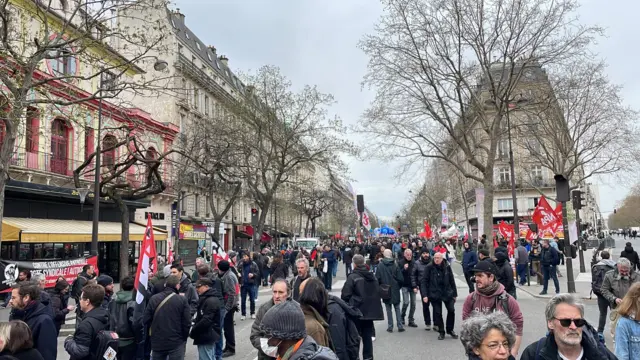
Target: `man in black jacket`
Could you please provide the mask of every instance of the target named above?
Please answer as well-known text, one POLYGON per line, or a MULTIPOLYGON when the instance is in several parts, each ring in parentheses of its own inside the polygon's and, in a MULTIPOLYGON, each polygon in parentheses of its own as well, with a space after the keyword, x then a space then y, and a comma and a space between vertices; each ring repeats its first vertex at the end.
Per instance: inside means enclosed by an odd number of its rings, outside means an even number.
POLYGON ((80 296, 79 305, 85 315, 79 324, 74 335, 69 335, 64 343, 64 348, 70 356, 70 360, 90 360, 103 357, 95 354, 96 348, 96 344, 95 340, 98 333, 103 330, 108 330, 108 324, 109 316, 108 311, 101 307, 104 297, 104 288, 96 284, 89 284, 84 287, 80 296))
POLYGON ((50 313, 51 310, 47 309, 40 301, 40 296, 41 290, 36 282, 28 281, 24 281, 14 285, 11 294, 11 298, 9 303, 13 309, 10 320, 20 320, 25 322, 29 327, 31 331, 35 349, 37 349, 45 360, 55 360, 57 355, 57 333, 53 318, 50 313))
MULTIPOLYGON (((419 260, 415 261, 414 266, 412 270, 411 277, 411 282, 414 293, 417 293, 421 288, 420 284, 426 270, 427 265, 431 262, 430 251, 425 249, 421 254, 419 260)), ((422 302, 423 316, 425 323, 427 332, 431 330, 431 323, 430 302, 422 302)), ((425 294, 421 293, 421 299, 428 296, 425 294)))
POLYGON ((403 305, 402 306, 401 317, 403 326, 405 323, 405 319, 408 307, 409 309, 409 320, 408 327, 417 327, 414 317, 416 306, 416 294, 413 289, 411 278, 415 263, 411 249, 405 249, 403 258, 398 261, 398 265, 402 271, 403 279, 403 283, 401 288, 403 305))
POLYGON ((348 276, 352 271, 352 261, 354 254, 350 243, 345 246, 343 253, 342 259, 345 265, 345 276, 348 276))
POLYGON ((310 265, 308 260, 304 257, 299 259, 295 262, 296 266, 297 274, 290 282, 291 296, 294 301, 299 301, 300 293, 300 287, 301 283, 310 277, 310 265))
POLYGON ((374 328, 374 321, 384 320, 384 315, 380 297, 378 281, 374 275, 365 265, 365 258, 361 255, 354 255, 353 262, 355 266, 354 271, 348 276, 341 293, 341 298, 351 306, 360 310, 362 316, 357 323, 358 329, 362 338, 363 356, 363 360, 368 360, 373 359, 373 347, 372 340, 374 328))
POLYGON ((194 316, 198 305, 198 296, 194 286, 191 281, 191 278, 184 273, 184 268, 180 265, 171 265, 171 275, 178 276, 180 280, 179 293, 184 297, 185 297, 190 307, 190 313, 192 317, 194 316))
POLYGON ((200 277, 196 282, 195 286, 199 296, 199 300, 195 322, 191 331, 190 336, 194 341, 194 345, 198 346, 199 359, 202 360, 206 359, 211 360, 215 360, 215 344, 219 341, 221 328, 220 315, 221 303, 213 288, 213 284, 212 280, 206 277, 200 277))
POLYGON ((165 360, 168 358, 172 360, 180 359, 184 358, 191 322, 190 306, 185 296, 179 296, 180 278, 175 275, 171 275, 166 279, 165 288, 162 292, 151 297, 145 310, 143 317, 143 324, 149 331, 153 360, 160 359, 165 360))
POLYGON ((517 299, 515 282, 513 276, 513 268, 512 268, 507 255, 501 252, 495 254, 496 259, 495 264, 498 270, 496 276, 498 281, 505 287, 505 291, 512 296, 517 299))
POLYGON ((433 309, 434 325, 438 327, 439 333, 438 340, 443 340, 445 336, 445 324, 443 324, 442 309, 443 301, 447 310, 446 327, 446 331, 452 338, 457 339, 458 335, 454 332, 455 318, 455 309, 454 304, 457 297, 457 291, 455 281, 452 270, 446 261, 443 261, 443 254, 439 252, 435 253, 433 262, 427 266, 424 276, 421 282, 421 293, 426 295, 423 299, 423 303, 431 302, 433 309))
POLYGON ((254 287, 260 284, 260 274, 258 265, 250 259, 249 254, 243 253, 241 262, 237 266, 237 270, 239 274, 238 279, 241 285, 241 320, 246 320, 246 301, 248 295, 250 304, 250 314, 252 319, 255 319, 255 310, 254 287))
POLYGON ((632 246, 632 242, 627 242, 625 248, 621 253, 620 257, 623 257, 628 259, 631 263, 631 271, 635 271, 636 269, 640 270, 640 258, 637 253, 632 246))

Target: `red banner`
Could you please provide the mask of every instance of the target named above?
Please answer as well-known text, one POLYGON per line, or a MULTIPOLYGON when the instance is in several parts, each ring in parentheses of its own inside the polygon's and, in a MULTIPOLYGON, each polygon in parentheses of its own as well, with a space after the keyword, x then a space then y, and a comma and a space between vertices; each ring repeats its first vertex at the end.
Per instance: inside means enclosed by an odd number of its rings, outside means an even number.
POLYGON ((93 266, 97 271, 97 256, 90 256, 81 258, 65 260, 37 261, 20 261, 0 260, 0 293, 5 293, 11 291, 11 287, 16 283, 20 271, 25 270, 29 270, 31 274, 44 273, 46 280, 45 287, 50 288, 54 287, 59 276, 63 276, 69 284, 73 283, 78 275, 82 270, 83 266, 88 264, 93 266))

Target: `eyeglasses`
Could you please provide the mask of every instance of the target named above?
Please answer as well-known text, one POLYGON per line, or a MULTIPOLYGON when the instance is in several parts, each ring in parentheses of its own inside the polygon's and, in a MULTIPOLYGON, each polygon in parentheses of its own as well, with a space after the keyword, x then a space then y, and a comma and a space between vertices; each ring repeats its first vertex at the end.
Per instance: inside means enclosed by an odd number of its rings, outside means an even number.
POLYGON ((586 325, 586 320, 581 318, 579 319, 562 319, 554 318, 560 322, 561 326, 565 327, 569 327, 573 321, 576 327, 582 327, 586 325))
POLYGON ((497 342, 493 342, 488 344, 482 344, 492 351, 496 351, 497 350, 501 347, 508 351, 509 349, 510 351, 510 346, 509 342, 506 341, 501 343, 497 342))

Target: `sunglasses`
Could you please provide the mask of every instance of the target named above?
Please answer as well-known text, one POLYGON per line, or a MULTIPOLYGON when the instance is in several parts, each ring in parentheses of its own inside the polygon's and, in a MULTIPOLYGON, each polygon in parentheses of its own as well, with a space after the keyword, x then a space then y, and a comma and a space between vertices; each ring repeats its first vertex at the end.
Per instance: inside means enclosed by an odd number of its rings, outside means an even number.
POLYGON ((573 321, 576 327, 581 327, 585 326, 587 322, 586 320, 581 318, 579 319, 560 319, 556 318, 559 322, 563 327, 569 327, 573 321))

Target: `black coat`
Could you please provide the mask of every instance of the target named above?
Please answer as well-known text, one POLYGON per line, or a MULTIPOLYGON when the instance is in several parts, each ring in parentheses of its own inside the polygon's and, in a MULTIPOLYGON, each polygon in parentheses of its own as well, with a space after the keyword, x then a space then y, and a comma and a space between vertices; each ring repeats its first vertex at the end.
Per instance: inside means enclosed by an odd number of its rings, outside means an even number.
POLYGON ((384 315, 379 292, 379 286, 376 277, 363 265, 355 268, 353 272, 349 274, 343 287, 341 293, 341 298, 351 306, 360 310, 363 315, 360 320, 384 320, 384 315))
POLYGON ((400 289, 404 279, 400 269, 393 259, 385 258, 379 262, 379 264, 375 275, 381 285, 383 284, 390 285, 390 299, 384 300, 382 301, 386 304, 399 304, 401 300, 400 289))
POLYGON ((43 360, 43 358, 41 354, 36 349, 32 348, 28 349, 19 351, 13 354, 6 350, 1 352, 0 356, 10 356, 19 360, 43 360))
POLYGON ((108 329, 108 323, 109 315, 107 311, 100 307, 91 310, 85 314, 76 331, 72 338, 68 338, 65 340, 64 347, 69 354, 71 360, 91 360, 91 353, 96 351, 94 340, 99 331, 108 329))
POLYGON ((196 316, 195 323, 191 330, 190 336, 194 341, 193 345, 211 345, 216 343, 220 338, 221 329, 220 318, 220 310, 222 305, 213 289, 209 289, 199 297, 199 301, 196 316))
POLYGON ((177 290, 166 286, 162 292, 151 297, 145 310, 142 321, 146 328, 150 328, 151 349, 159 352, 172 350, 182 345, 188 338, 191 325, 191 316, 189 303, 185 297, 178 294, 177 290), (162 301, 172 293, 176 294, 170 298, 156 314, 156 310, 162 301))
POLYGON ((625 248, 621 253, 620 257, 623 257, 628 259, 631 263, 631 271, 635 271, 635 269, 640 269, 640 260, 637 252, 635 251, 634 250, 632 246, 625 246, 625 248))
MULTIPOLYGON (((616 356, 612 353, 601 343, 597 339, 597 332, 588 324, 583 328, 581 344, 585 353, 582 360, 617 360, 616 356)), ((557 345, 553 333, 550 333, 549 335, 529 345, 522 354, 520 360, 555 360, 559 358, 557 345), (535 355, 539 352, 538 356, 535 355)))
POLYGON ((14 309, 10 320, 22 320, 28 325, 31 330, 34 347, 38 350, 45 360, 55 360, 57 356, 57 334, 50 308, 48 308, 39 301, 32 301, 25 309, 21 310, 14 309))
POLYGON ((276 280, 277 279, 286 279, 288 275, 288 266, 283 262, 279 262, 277 263, 273 262, 271 268, 271 276, 272 282, 276 280))
POLYGON ((362 314, 359 310, 352 307, 341 299, 333 295, 329 295, 328 304, 328 317, 327 322, 329 325, 329 334, 336 354, 339 360, 358 360, 360 345, 360 338, 356 324, 357 320, 361 318, 362 314))
POLYGON ((352 263, 353 255, 353 249, 352 251, 351 247, 346 247, 343 254, 343 262, 346 264, 350 264, 352 263))
POLYGON ((498 253, 500 254, 496 254, 496 258, 495 264, 498 269, 496 276, 498 281, 504 286, 507 293, 512 294, 516 291, 516 287, 514 282, 513 273, 513 269, 510 264, 507 257, 502 253, 498 253))
POLYGON ((407 259, 403 257, 398 261, 398 266, 401 270, 403 277, 402 287, 405 288, 412 288, 412 282, 411 278, 415 262, 413 259, 409 261, 405 260, 407 259), (408 264, 408 266, 406 270, 404 264, 408 264))
POLYGON ((65 323, 66 317, 69 312, 67 308, 68 304, 68 297, 67 297, 56 289, 51 294, 51 306, 54 313, 54 321, 57 333, 59 334, 62 325, 65 323))
MULTIPOLYGON (((411 280, 412 286, 415 290, 416 288, 421 290, 421 285, 420 285, 426 271, 426 268, 429 263, 431 263, 431 257, 426 263, 420 257, 414 264, 411 275, 411 280)), ((424 298, 424 294, 423 295, 424 298)))
POLYGON ((428 297, 430 301, 433 300, 438 300, 447 301, 457 297, 457 291, 454 277, 451 268, 444 259, 441 264, 437 266, 434 261, 427 266, 421 282, 421 294, 428 297))

